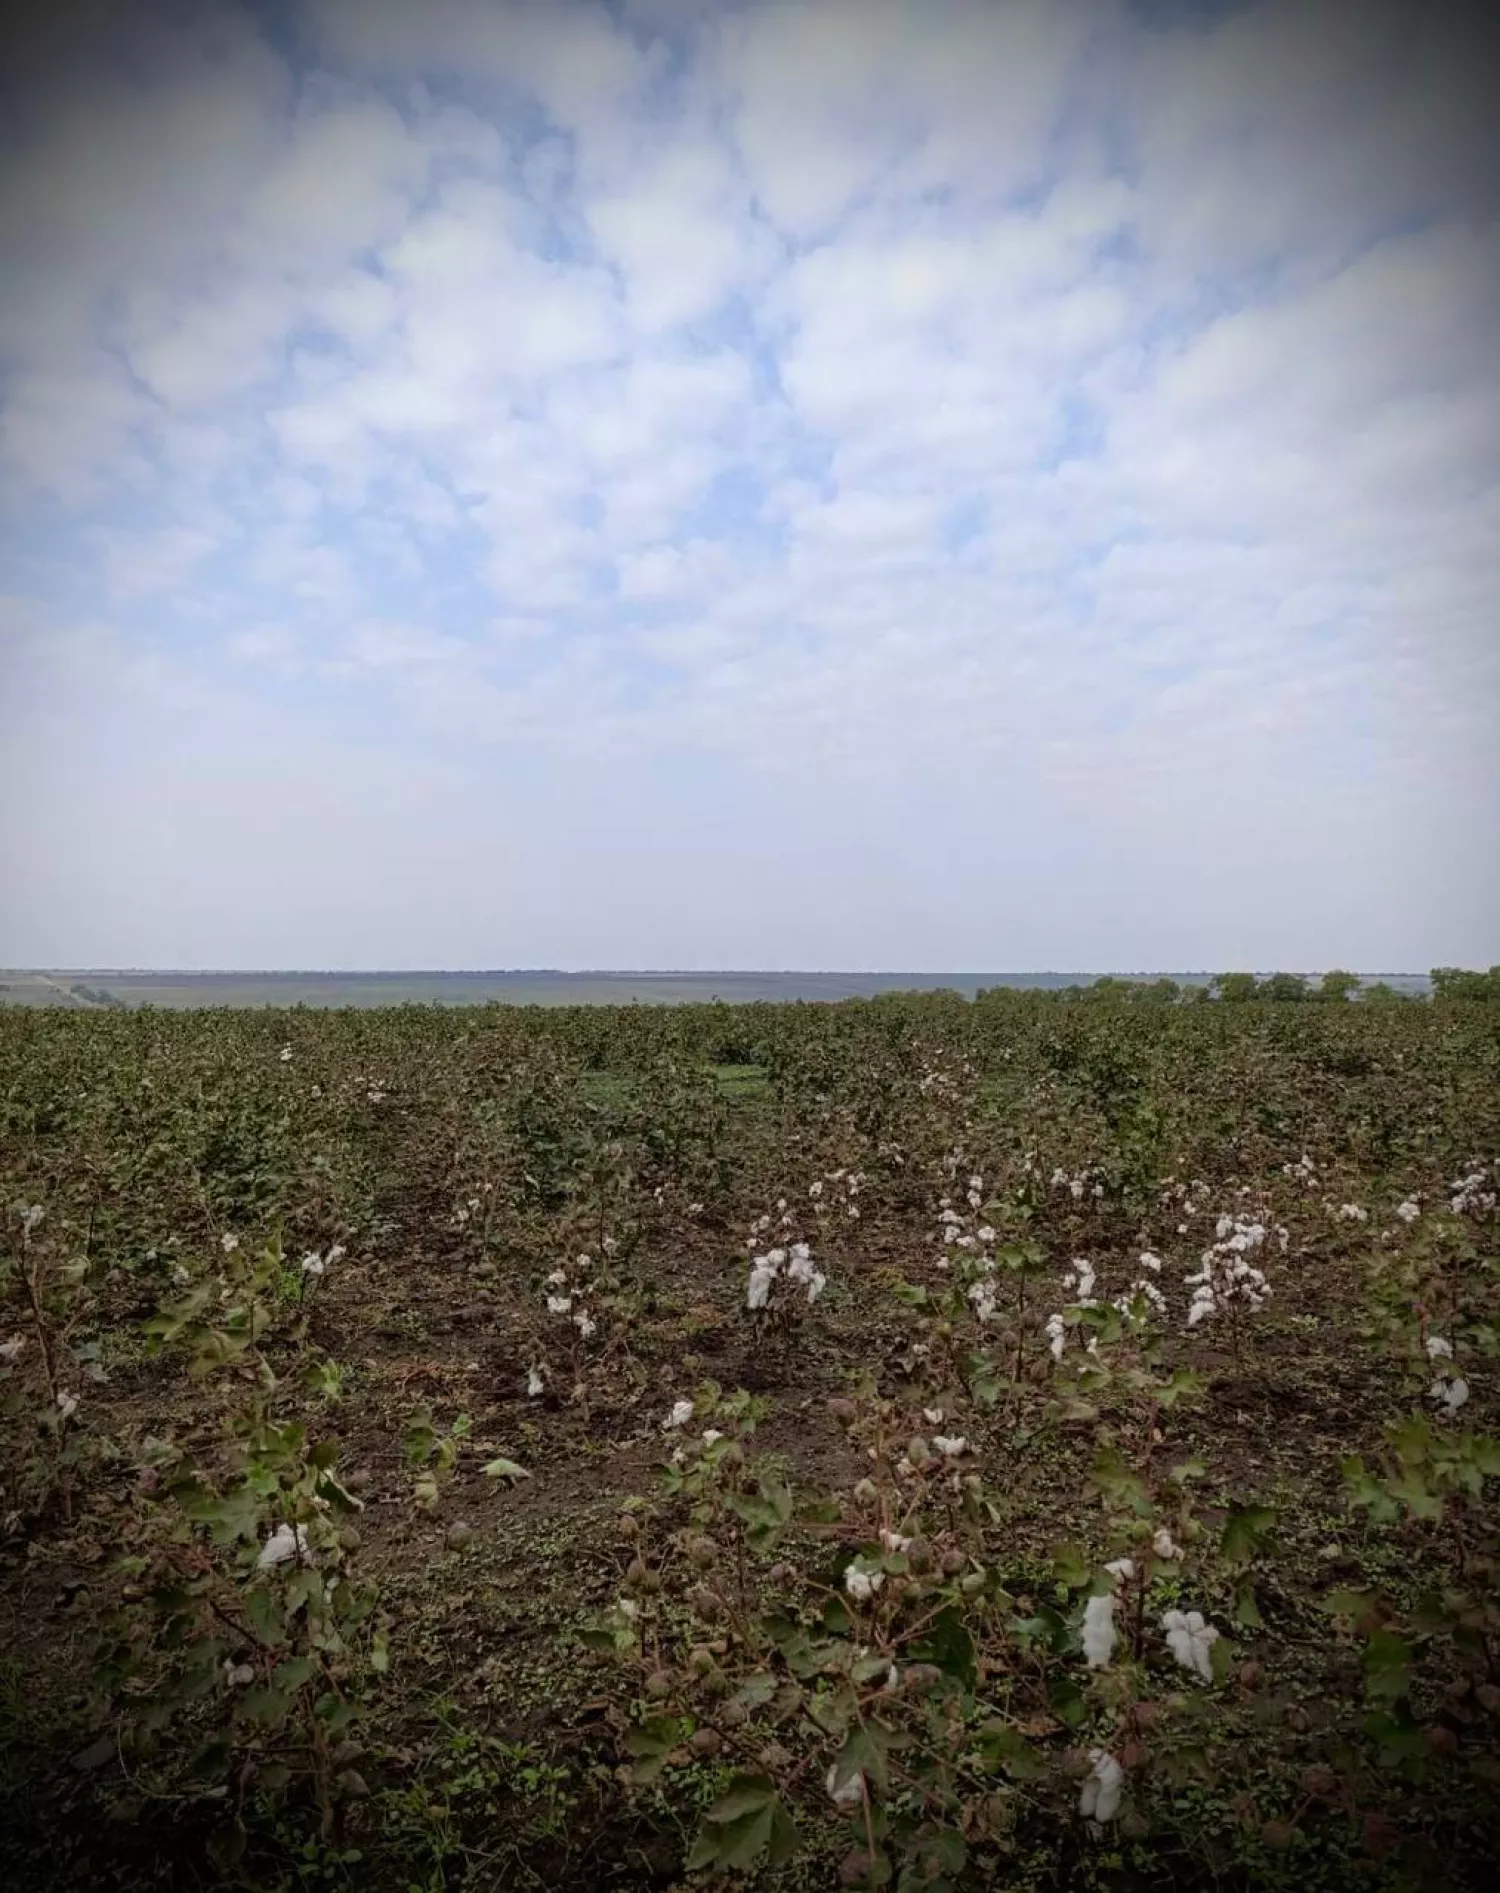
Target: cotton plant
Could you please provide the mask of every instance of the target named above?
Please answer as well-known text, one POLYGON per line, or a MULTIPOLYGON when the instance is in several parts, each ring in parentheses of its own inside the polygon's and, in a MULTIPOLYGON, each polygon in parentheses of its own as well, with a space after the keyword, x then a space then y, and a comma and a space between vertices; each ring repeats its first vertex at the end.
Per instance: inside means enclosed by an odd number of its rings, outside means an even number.
POLYGON ((749 1267, 745 1282, 745 1306, 757 1326, 784 1332, 799 1324, 823 1294, 829 1277, 815 1258, 810 1242, 800 1235, 800 1214, 783 1198, 778 1199, 774 1212, 764 1212, 751 1226, 745 1242, 749 1267))
POLYGON ((1099 1165, 1086 1165, 1073 1172, 1060 1165, 1054 1168, 1049 1181, 1052 1192, 1063 1192, 1075 1203, 1101 1200, 1105 1194, 1104 1171, 1099 1165))
POLYGON ((1449 1186, 1449 1206, 1452 1214, 1478 1219, 1493 1214, 1500 1199, 1500 1163, 1485 1163, 1476 1159, 1465 1173, 1453 1179, 1449 1186))
POLYGON ((1201 1255, 1199 1268, 1182 1279, 1191 1292, 1185 1323, 1190 1332, 1210 1320, 1222 1318, 1229 1323, 1235 1351, 1238 1355, 1244 1318, 1261 1310, 1272 1291, 1264 1271, 1252 1257, 1265 1257, 1274 1243, 1284 1252, 1288 1235, 1284 1225, 1270 1225, 1250 1217, 1222 1214, 1215 1224, 1215 1240, 1201 1255))
POLYGON ((610 1369, 623 1350, 625 1368, 631 1369, 627 1335, 636 1310, 633 1294, 621 1283, 616 1265, 620 1247, 614 1237, 606 1233, 600 1241, 598 1254, 579 1250, 553 1266, 544 1278, 540 1288, 546 1342, 534 1351, 525 1368, 525 1397, 537 1400, 547 1393, 555 1377, 563 1376, 575 1399, 587 1397, 587 1381, 610 1369))
POLYGON ((1159 1194, 1159 1201, 1163 1210, 1169 1213, 1174 1220, 1177 1236, 1190 1236, 1194 1218, 1209 1211, 1213 1192, 1208 1182, 1200 1178, 1184 1180, 1168 1176, 1159 1194))

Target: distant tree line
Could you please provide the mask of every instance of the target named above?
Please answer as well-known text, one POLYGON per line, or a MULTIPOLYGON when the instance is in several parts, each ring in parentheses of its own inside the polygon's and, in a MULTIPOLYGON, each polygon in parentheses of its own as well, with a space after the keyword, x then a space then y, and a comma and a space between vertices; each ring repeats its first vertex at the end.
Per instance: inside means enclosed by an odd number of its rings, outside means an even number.
MULTIPOLYGON (((982 989, 978 997, 988 999, 1019 997, 1048 999, 1061 1004, 1109 1002, 1152 1005, 1269 1002, 1345 1003, 1353 999, 1376 1005, 1427 1003, 1427 995, 1402 991, 1381 980, 1365 985, 1356 973, 1336 968, 1323 974, 1315 983, 1304 975, 1278 971, 1262 979, 1249 972, 1225 972, 1199 983, 1184 983, 1168 978, 1137 980, 1113 976, 1051 989, 1001 987, 982 989)), ((1432 1002, 1464 1001, 1500 1004, 1500 965, 1483 972, 1449 967, 1433 969, 1429 975, 1432 1002)))
POLYGON ((73 995, 85 1003, 111 1009, 127 1009, 126 1002, 105 988, 92 988, 82 982, 75 982, 69 989, 73 995))

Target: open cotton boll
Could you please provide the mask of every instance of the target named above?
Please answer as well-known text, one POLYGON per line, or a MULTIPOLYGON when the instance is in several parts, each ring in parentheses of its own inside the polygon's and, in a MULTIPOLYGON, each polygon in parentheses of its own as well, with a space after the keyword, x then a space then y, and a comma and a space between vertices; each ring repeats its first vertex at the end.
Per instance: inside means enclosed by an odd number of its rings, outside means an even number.
POLYGON ((1221 1633, 1197 1611, 1185 1612, 1173 1609, 1163 1614, 1161 1623, 1170 1651, 1181 1667, 1194 1671, 1205 1681, 1212 1681, 1211 1650, 1221 1633))
POLYGON ((305 1525, 295 1526, 282 1522, 262 1546, 256 1561, 256 1568, 264 1570, 274 1569, 288 1562, 308 1559, 309 1551, 305 1525))
POLYGON ((1109 1663, 1116 1641, 1114 1618, 1116 1599, 1112 1594, 1107 1593, 1090 1597, 1086 1602, 1081 1634, 1082 1646, 1089 1668, 1103 1668, 1109 1663))
POLYGON ((834 1764, 829 1768, 825 1781, 826 1790, 836 1806, 851 1806, 859 1804, 864 1799, 864 1778, 863 1771, 856 1769, 849 1773, 841 1776, 838 1765, 834 1764))
POLYGON ((858 1602, 869 1602, 884 1583, 884 1573, 878 1569, 869 1567, 861 1559, 856 1559, 846 1568, 844 1576, 844 1587, 848 1595, 858 1602))
POLYGON ((1429 1390, 1429 1398, 1442 1406, 1449 1417, 1453 1417, 1469 1400, 1470 1392, 1467 1381, 1462 1378, 1443 1375, 1436 1379, 1429 1390))
POLYGON ((674 1404, 663 1424, 663 1431, 669 1431, 679 1429, 692 1419, 694 1411, 694 1405, 691 1399, 681 1399, 674 1404))
POLYGON ((1120 1763, 1104 1750, 1090 1750, 1091 1771, 1082 1784, 1079 1800, 1079 1811, 1082 1816, 1102 1825, 1111 1822, 1117 1813, 1123 1788, 1124 1772, 1120 1763))
POLYGON ((1451 1341, 1444 1337, 1436 1335, 1431 1335, 1426 1339, 1425 1348, 1429 1360, 1435 1360, 1439 1358, 1452 1359, 1453 1353, 1451 1341))
POLYGON ((1152 1544, 1154 1553, 1159 1558, 1166 1560, 1181 1560, 1185 1554, 1182 1547, 1177 1543, 1166 1527, 1159 1527, 1154 1534, 1152 1544))

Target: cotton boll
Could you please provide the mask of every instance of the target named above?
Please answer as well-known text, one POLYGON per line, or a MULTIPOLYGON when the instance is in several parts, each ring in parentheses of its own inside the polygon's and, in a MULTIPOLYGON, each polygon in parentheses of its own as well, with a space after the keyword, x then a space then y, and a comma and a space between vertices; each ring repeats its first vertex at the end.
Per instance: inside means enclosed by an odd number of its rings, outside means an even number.
POLYGON ((1124 1774, 1121 1764, 1104 1750, 1090 1750, 1091 1772, 1082 1784, 1079 1800, 1079 1813, 1102 1826, 1115 1819, 1122 1793, 1124 1774))
POLYGON ((1114 1618, 1116 1599, 1111 1593, 1091 1597, 1087 1600, 1081 1634, 1082 1646, 1089 1668, 1102 1668, 1109 1663, 1116 1641, 1114 1618))
POLYGON ((1160 1621, 1172 1654, 1181 1667, 1192 1670, 1206 1681, 1212 1681, 1211 1650, 1219 1635, 1217 1628, 1207 1623, 1199 1611, 1170 1610, 1163 1615, 1160 1621))

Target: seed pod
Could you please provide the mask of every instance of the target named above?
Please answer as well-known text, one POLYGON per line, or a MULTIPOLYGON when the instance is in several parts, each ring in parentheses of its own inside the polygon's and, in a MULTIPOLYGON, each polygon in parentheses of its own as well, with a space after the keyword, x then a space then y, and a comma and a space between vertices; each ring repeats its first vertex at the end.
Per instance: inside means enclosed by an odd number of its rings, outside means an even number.
POLYGON ((1150 1832, 1150 1821, 1139 1809, 1131 1808, 1124 1811, 1120 1816, 1119 1825, 1122 1836, 1128 1839, 1137 1840, 1144 1838, 1150 1832))
POLYGON ((1479 1685, 1476 1691, 1477 1700, 1491 1714, 1500 1713, 1500 1687, 1489 1683, 1479 1685))
POLYGON ((767 1771, 774 1774, 790 1765, 793 1759, 789 1751, 779 1742, 773 1741, 768 1743, 759 1751, 758 1760, 767 1771))
POLYGON ((791 1581, 794 1574, 793 1566, 785 1560, 781 1560, 771 1566, 768 1575, 768 1581, 775 1585, 783 1585, 791 1581))
POLYGON ((659 1701, 670 1695, 674 1686, 674 1678, 670 1670, 660 1669, 647 1676, 644 1686, 646 1695, 659 1701))
POLYGON ((700 1571, 709 1569, 716 1560, 716 1548, 711 1540, 703 1536, 698 1536, 690 1541, 688 1547, 688 1556, 694 1567, 700 1571))
POLYGON ((687 1666, 695 1676, 704 1677, 711 1673, 716 1668, 716 1660, 711 1650, 701 1645, 694 1648, 690 1653, 687 1666))
POLYGON ((1283 1820, 1273 1819, 1265 1822, 1261 1829, 1260 1836, 1264 1845, 1277 1850, 1283 1850, 1291 1845, 1295 1838, 1296 1830, 1291 1824, 1283 1820))
POLYGON ((1458 1752, 1459 1744, 1457 1735, 1453 1729, 1444 1724, 1439 1723, 1429 1726, 1425 1733, 1429 1750, 1435 1755, 1450 1757, 1458 1752))
POLYGON ((909 1567, 916 1574, 923 1574, 931 1569, 933 1561, 932 1547, 925 1539, 918 1537, 912 1539, 907 1548, 906 1555, 909 1567))
POLYGON ((1309 1766, 1302 1774, 1301 1781, 1306 1793, 1318 1799, 1331 1799, 1337 1793, 1339 1782, 1335 1771, 1326 1764, 1318 1763, 1309 1766))
POLYGON ((862 1478, 853 1488, 852 1497, 858 1505, 866 1507, 874 1505, 879 1497, 878 1489, 870 1478, 862 1478))
POLYGON ((742 1726, 749 1718, 749 1710, 741 1703, 732 1701, 724 1705, 718 1716, 720 1723, 727 1727, 734 1728, 742 1726))
POLYGON ((714 1592, 704 1586, 698 1586, 689 1595, 689 1601, 696 1615, 705 1622, 710 1623, 717 1621, 721 1610, 719 1601, 714 1592))
POLYGON ((711 1758, 719 1753, 723 1745, 721 1736, 715 1730, 708 1728, 699 1728, 690 1739, 689 1746, 698 1757, 711 1758))
POLYGON ((845 1397, 834 1397, 827 1401, 827 1409, 831 1416, 841 1425, 847 1427, 856 1419, 858 1410, 855 1402, 845 1397))
POLYGON ((960 1550, 955 1547, 950 1549, 944 1553, 941 1562, 941 1569, 945 1575, 954 1576, 962 1572, 967 1562, 966 1555, 960 1550))
POLYGON ((1310 1727, 1311 1719, 1306 1710, 1297 1704, 1290 1704, 1285 1711, 1285 1719, 1288 1726, 1298 1732, 1304 1732, 1310 1727))
POLYGON ((615 1528, 618 1535, 624 1539, 631 1540, 639 1536, 640 1526, 638 1521, 631 1513, 620 1513, 615 1520, 615 1528))
POLYGON ((1239 1671, 1239 1683, 1247 1690, 1255 1690, 1264 1680, 1265 1673, 1264 1667, 1259 1661, 1251 1660, 1243 1664, 1239 1671))
POLYGON ((649 1574, 648 1568, 642 1559, 638 1557, 631 1561, 626 1570, 624 1582, 628 1587, 640 1588, 649 1574))

